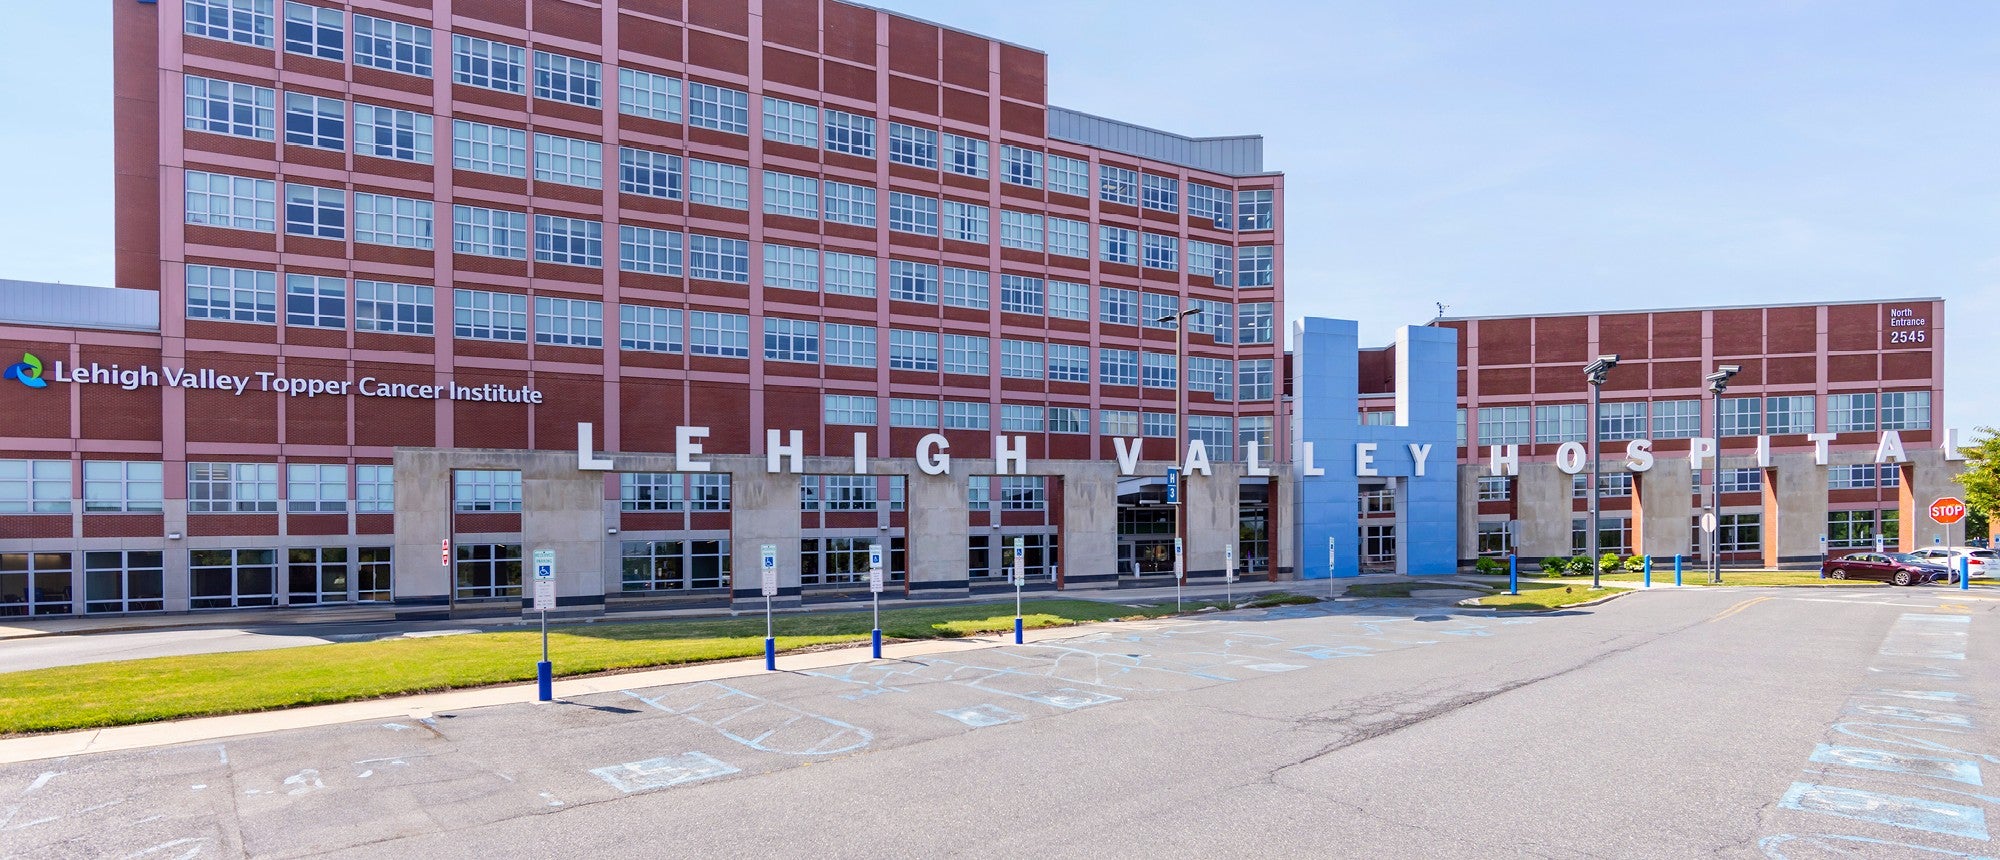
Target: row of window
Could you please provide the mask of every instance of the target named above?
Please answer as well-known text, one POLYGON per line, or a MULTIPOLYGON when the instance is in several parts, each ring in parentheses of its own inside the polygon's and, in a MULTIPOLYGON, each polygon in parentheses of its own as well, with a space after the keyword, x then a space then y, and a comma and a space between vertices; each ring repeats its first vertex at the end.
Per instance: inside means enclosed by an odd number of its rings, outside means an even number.
MULTIPOLYGON (((1892 546, 1898 538, 1900 513, 1894 509, 1829 511, 1826 523, 1826 547, 1830 550, 1871 548, 1878 538, 1892 546)), ((1714 539, 1721 554, 1757 553, 1763 550, 1762 515, 1757 513, 1725 513, 1718 516, 1718 527, 1713 536, 1702 532, 1697 523, 1691 529, 1690 545, 1697 556, 1705 552, 1714 539)), ((1599 551, 1626 554, 1632 553, 1630 520, 1622 516, 1600 517, 1599 551)), ((1503 555, 1514 549, 1509 545, 1510 523, 1502 521, 1482 521, 1477 524, 1478 554, 1489 556, 1503 555)), ((1580 554, 1587 549, 1588 519, 1572 518, 1572 552, 1580 554)))
MULTIPOLYGON (((1544 444, 1586 440, 1589 424, 1587 403, 1527 406, 1483 407, 1477 409, 1479 445, 1544 444)), ((1827 395, 1827 432, 1930 429, 1931 401, 1929 390, 1827 395)), ((1602 440, 1691 438, 1701 434, 1704 408, 1712 408, 1707 400, 1680 400, 1601 403, 1597 427, 1602 440)), ((1816 397, 1812 395, 1724 397, 1721 402, 1723 437, 1816 433, 1816 397)), ((1459 410, 1459 444, 1466 444, 1465 410, 1459 410)))
MULTIPOLYGON (((301 547, 286 549, 189 550, 188 588, 191 608, 320 604, 342 602, 386 602, 391 600, 392 548, 384 547, 301 547)), ((0 616, 67 615, 75 611, 77 587, 81 584, 84 613, 114 613, 164 610, 164 553, 157 551, 119 551, 0 553, 0 616)))
MULTIPOLYGON (((888 121, 878 148, 877 118, 766 96, 761 108, 764 139, 873 159, 880 151, 892 163, 980 178, 996 174, 1003 182, 1083 197, 1092 195, 1089 162, 1002 143, 995 164, 988 140, 888 121)), ((532 85, 535 98, 597 108, 604 97, 605 71, 601 62, 454 33, 451 40, 453 82, 521 95, 532 85)), ((619 113, 737 134, 750 133, 750 94, 744 91, 628 68, 616 70, 619 113)), ((271 140, 272 90, 213 80, 199 87, 189 84, 188 126, 271 140)), ((357 14, 353 15, 355 65, 426 77, 433 75, 431 29, 357 14)), ((187 33, 263 47, 275 46, 273 0, 193 0, 187 4, 187 33)), ((1269 230, 1273 222, 1273 190, 1240 191, 1189 182, 1187 207, 1190 215, 1225 230, 1269 230)), ((1102 201, 1171 213, 1181 212, 1180 181, 1174 178, 1100 164, 1095 193, 1102 201)), ((286 1, 284 50, 341 62, 346 54, 342 12, 286 1)), ((293 121, 287 118, 287 141, 319 146, 343 136, 315 131, 292 137, 293 121)), ((363 138, 357 129, 357 153, 363 138)))
MULTIPOLYGON (((296 513, 343 513, 351 509, 359 513, 387 513, 393 511, 394 489, 392 465, 356 465, 351 484, 347 464, 293 464, 285 466, 286 510, 296 513)), ((194 513, 278 511, 279 465, 274 463, 188 463, 188 511, 194 513)), ((91 460, 83 462, 83 511, 88 512, 162 512, 165 468, 161 462, 91 460)), ((73 495, 71 463, 67 460, 0 460, 0 513, 70 513, 73 495)))
MULTIPOLYGON (((454 288, 451 292, 454 337, 519 342, 535 343, 596 348, 604 346, 604 302, 548 296, 531 297, 519 294, 454 288)), ((749 315, 629 304, 617 305, 619 349, 747 358, 751 347, 749 315)), ((185 269, 188 319, 275 324, 279 316, 276 272, 188 263, 185 269)), ((823 351, 829 364, 876 367, 875 327, 766 316, 762 325, 766 358, 817 363, 823 351)), ((358 279, 353 282, 354 330, 428 336, 435 332, 435 288, 358 279)), ((897 369, 938 370, 941 342, 948 372, 986 374, 988 338, 930 332, 890 330, 890 366, 897 369)), ((348 282, 331 276, 286 274, 283 320, 289 327, 348 328, 348 282)), ((1091 364, 1088 346, 1050 343, 1044 365, 1041 341, 1002 341, 1003 367, 1016 377, 1089 382, 1091 364)), ((1191 317, 1190 328, 1220 343, 1266 344, 1274 337, 1273 303, 1228 304, 1193 299, 1205 312, 1191 317)), ((1002 276, 1002 303, 1041 308, 1046 316, 1089 320, 1091 305, 1085 285, 1002 276)), ((1105 384, 1173 387, 1176 375, 1170 355, 1104 348, 1097 363, 1105 384)), ((1233 362, 1227 359, 1191 357, 1188 372, 1199 388, 1229 398, 1232 364, 1246 365, 1241 377, 1245 390, 1264 393, 1241 399, 1270 399, 1273 360, 1233 362)), ((1178 297, 1101 287, 1097 304, 1099 322, 1157 327, 1175 315, 1151 316, 1160 307, 1177 307, 1178 297)), ((986 302, 985 273, 947 268, 943 272, 979 275, 947 282, 946 303, 964 306, 986 302)), ((906 287, 910 278, 938 278, 937 268, 912 272, 892 259, 890 268, 906 287)), ((924 280, 933 298, 940 280, 924 280)))
MULTIPOLYGON (((1828 467, 1828 490, 1891 488, 1900 486, 1900 470, 1893 466, 1870 464, 1847 464, 1828 467)), ((1721 493, 1762 493, 1762 470, 1757 468, 1727 468, 1720 471, 1721 493)), ((1511 499, 1514 477, 1480 476, 1477 487, 1477 500, 1483 502, 1503 502, 1511 499)), ((1627 471, 1599 474, 1599 497, 1604 498, 1630 497, 1633 493, 1634 475, 1627 471)), ((1588 475, 1580 473, 1572 476, 1572 498, 1587 498, 1588 475)), ((1712 485, 1703 481, 1696 470, 1692 488, 1695 497, 1712 491, 1712 485)))

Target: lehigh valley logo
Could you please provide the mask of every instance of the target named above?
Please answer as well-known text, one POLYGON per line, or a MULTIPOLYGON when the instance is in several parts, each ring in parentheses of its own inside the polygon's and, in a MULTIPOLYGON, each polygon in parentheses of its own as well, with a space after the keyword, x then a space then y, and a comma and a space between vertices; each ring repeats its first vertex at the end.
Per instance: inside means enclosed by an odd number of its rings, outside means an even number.
POLYGON ((15 380, 30 388, 46 388, 47 382, 43 377, 43 365, 40 359, 32 353, 24 353, 21 361, 6 368, 3 375, 5 379, 15 380))

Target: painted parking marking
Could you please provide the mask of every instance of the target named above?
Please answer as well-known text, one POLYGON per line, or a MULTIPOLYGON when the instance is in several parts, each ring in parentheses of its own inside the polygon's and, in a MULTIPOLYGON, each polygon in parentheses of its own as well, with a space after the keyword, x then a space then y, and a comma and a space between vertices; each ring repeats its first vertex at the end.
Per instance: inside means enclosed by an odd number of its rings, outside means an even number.
POLYGON ((651 698, 630 690, 622 692, 650 706, 715 730, 728 739, 760 751, 791 755, 827 755, 852 751, 872 743, 872 732, 833 718, 812 713, 715 682, 668 688, 651 698))
POLYGON ((1978 808, 1918 798, 1800 782, 1794 782, 1779 802, 1781 807, 1802 811, 1923 831, 1941 835, 1956 836, 1987 841, 1989 837, 1983 811, 1978 808))
POLYGON ((1964 715, 1926 709, 1881 704, 1860 703, 1849 706, 1848 712, 1931 725, 1943 725, 1958 728, 1971 728, 1971 720, 1964 715))
POLYGON ((1967 860, 1997 860, 1992 857, 1933 847, 1853 835, 1823 833, 1810 835, 1781 834, 1764 838, 1758 842, 1765 857, 1771 860, 1789 860, 1790 856, 1783 849, 1795 842, 1805 847, 1821 849, 1810 856, 1817 857, 1832 855, 1856 856, 1850 845, 1861 845, 1908 849, 1930 856, 1956 858, 1967 860), (1837 845, 1828 843, 1850 843, 1846 845, 1837 845))
POLYGON ((667 788, 740 772, 740 769, 698 751, 692 751, 679 755, 669 756, 596 768, 589 772, 626 794, 667 788))
POLYGON ((1920 690, 1903 690, 1879 689, 1870 694, 1874 695, 1922 701, 1960 703, 1968 700, 1964 694, 1948 691, 1920 690))
POLYGON ((1021 721, 1026 718, 1022 715, 991 704, 983 704, 966 708, 940 710, 935 712, 975 728, 981 728, 1021 721))
POLYGON ((1056 690, 1017 694, 1019 697, 1066 710, 1072 710, 1123 700, 1118 697, 1107 694, 1080 690, 1073 688, 1062 688, 1056 690))
POLYGON ((1896 773, 1903 773, 1948 780, 1974 786, 1983 786, 1980 769, 1977 762, 1853 747, 1837 746, 1822 743, 1817 746, 1810 759, 1814 762, 1859 769, 1896 773))
POLYGON ((1244 667, 1257 671, 1269 673, 1280 673, 1302 669, 1306 666, 1296 664, 1276 663, 1261 663, 1257 664, 1251 664, 1244 667))

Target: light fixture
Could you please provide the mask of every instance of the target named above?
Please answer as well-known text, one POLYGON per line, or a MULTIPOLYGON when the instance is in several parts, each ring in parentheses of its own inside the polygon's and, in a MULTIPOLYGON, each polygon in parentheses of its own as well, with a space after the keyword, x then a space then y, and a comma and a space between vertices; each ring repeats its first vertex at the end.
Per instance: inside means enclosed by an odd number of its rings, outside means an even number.
POLYGON ((169 540, 178 540, 182 539, 182 532, 170 532, 165 536, 169 540))
POLYGON ((616 527, 609 527, 605 530, 607 535, 615 535, 619 533, 619 529, 616 527))

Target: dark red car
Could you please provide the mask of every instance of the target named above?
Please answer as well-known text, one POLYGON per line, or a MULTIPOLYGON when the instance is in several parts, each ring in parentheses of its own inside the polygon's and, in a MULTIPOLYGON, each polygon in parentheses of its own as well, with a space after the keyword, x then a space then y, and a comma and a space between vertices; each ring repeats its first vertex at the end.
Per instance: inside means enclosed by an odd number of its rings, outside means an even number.
POLYGON ((1853 579, 1882 581, 1900 585, 1920 585, 1949 578, 1950 572, 1946 567, 1926 562, 1909 553, 1894 553, 1857 552, 1823 562, 1822 577, 1843 580, 1853 579))

